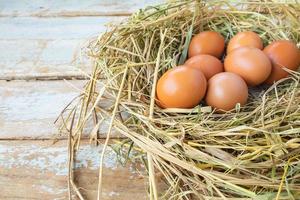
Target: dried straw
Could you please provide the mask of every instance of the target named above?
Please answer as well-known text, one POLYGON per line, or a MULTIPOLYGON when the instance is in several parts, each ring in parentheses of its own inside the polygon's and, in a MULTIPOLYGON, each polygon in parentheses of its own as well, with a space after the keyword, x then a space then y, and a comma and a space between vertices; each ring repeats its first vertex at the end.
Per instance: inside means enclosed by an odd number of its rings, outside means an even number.
MULTIPOLYGON (((182 63, 186 59, 187 49, 192 34, 205 30, 215 30, 224 35, 227 40, 239 31, 252 30, 261 35, 265 45, 274 40, 289 39, 300 45, 300 6, 298 1, 273 1, 269 0, 233 1, 174 1, 141 10, 94 41, 90 43, 86 53, 95 60, 95 67, 88 83, 76 103, 70 104, 61 116, 63 123, 61 130, 69 133, 72 147, 76 151, 88 122, 93 122, 95 127, 90 137, 97 142, 97 130, 105 121, 110 120, 110 128, 107 139, 113 129, 130 139, 116 142, 114 147, 119 156, 130 160, 131 151, 135 149, 135 156, 145 161, 149 174, 149 199, 228 199, 232 200, 253 199, 291 199, 295 200, 300 199, 300 94, 299 84, 300 72, 290 72, 290 77, 280 81, 271 86, 264 86, 250 89, 250 97, 246 106, 237 105, 230 113, 218 114, 202 103, 194 109, 160 109, 155 103, 155 87, 157 79, 168 69, 182 63), (162 175, 165 185, 164 189, 158 188, 158 179, 162 175), (113 102, 105 106, 105 102, 113 102)), ((101 179, 99 181, 99 199, 101 195, 101 179)), ((100 179, 102 175, 100 167, 100 179)))

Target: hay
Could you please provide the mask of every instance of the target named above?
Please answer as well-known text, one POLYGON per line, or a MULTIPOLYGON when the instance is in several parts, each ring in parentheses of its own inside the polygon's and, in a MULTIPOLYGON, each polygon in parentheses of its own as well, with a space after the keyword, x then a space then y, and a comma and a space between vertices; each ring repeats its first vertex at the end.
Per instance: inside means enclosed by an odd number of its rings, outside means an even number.
MULTIPOLYGON (((115 142, 114 149, 124 159, 130 159, 131 151, 135 148, 135 157, 145 161, 149 176, 149 199, 155 199, 251 199, 300 199, 300 90, 299 86, 300 72, 291 72, 290 77, 276 83, 270 87, 264 86, 251 88, 247 105, 242 107, 238 105, 230 112, 219 114, 202 104, 193 109, 160 109, 155 103, 155 89, 156 81, 166 70, 184 62, 186 58, 188 45, 192 34, 205 30, 214 30, 220 32, 227 40, 239 31, 252 30, 260 34, 265 45, 274 40, 289 39, 300 45, 300 5, 295 1, 281 3, 277 1, 252 1, 243 2, 231 1, 175 1, 141 10, 133 15, 127 21, 115 26, 88 45, 87 52, 95 61, 93 72, 82 94, 75 103, 69 105, 62 115, 63 123, 61 131, 70 134, 70 158, 80 144, 80 140, 88 122, 93 121, 95 126, 90 135, 92 141, 97 141, 97 131, 105 120, 111 121, 107 135, 106 146, 113 129, 130 139, 115 142), (157 186, 160 175, 167 186, 163 189, 157 186), (110 106, 103 106, 103 102, 112 102, 110 106)), ((101 192, 102 166, 100 166, 98 196, 98 200, 101 192)), ((71 173, 70 180, 74 187, 71 173)))

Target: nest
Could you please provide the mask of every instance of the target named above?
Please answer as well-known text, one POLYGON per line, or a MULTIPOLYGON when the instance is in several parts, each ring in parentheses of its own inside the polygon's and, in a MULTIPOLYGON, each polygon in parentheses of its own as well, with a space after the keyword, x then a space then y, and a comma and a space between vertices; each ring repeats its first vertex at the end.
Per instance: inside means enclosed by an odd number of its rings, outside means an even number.
MULTIPOLYGON (((77 148, 88 123, 94 123, 90 136, 91 140, 98 141, 97 132, 105 121, 109 122, 105 146, 114 130, 129 139, 115 141, 114 148, 123 161, 141 159, 145 163, 149 179, 149 199, 225 199, 233 200, 259 199, 300 199, 300 90, 299 86, 300 72, 290 72, 290 76, 270 86, 262 86, 250 89, 248 103, 244 106, 238 106, 230 112, 219 114, 203 103, 192 109, 162 109, 155 104, 155 90, 157 80, 165 71, 186 61, 188 45, 193 34, 212 29, 220 33, 228 40, 239 31, 252 30, 260 35, 265 45, 275 40, 288 39, 300 44, 300 4, 295 2, 283 3, 275 1, 252 1, 243 2, 227 1, 175 1, 143 9, 133 15, 122 23, 111 27, 109 31, 90 43, 87 49, 87 54, 95 60, 93 72, 80 97, 64 111, 64 128, 70 136, 71 153, 77 148)), ((99 196, 101 191, 102 165, 100 166, 99 177, 99 196)), ((103 151, 101 159, 106 155, 103 151)))

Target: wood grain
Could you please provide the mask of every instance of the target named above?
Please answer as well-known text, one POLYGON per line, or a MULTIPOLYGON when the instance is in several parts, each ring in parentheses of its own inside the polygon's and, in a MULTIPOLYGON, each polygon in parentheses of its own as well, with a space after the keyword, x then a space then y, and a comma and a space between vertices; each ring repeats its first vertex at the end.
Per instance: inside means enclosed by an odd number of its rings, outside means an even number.
POLYGON ((67 83, 63 81, 38 81, 34 82, 18 81, 8 82, 4 81, 0 81, 0 135, 0 139, 28 138, 32 139, 37 138, 41 139, 52 138, 57 133, 57 129, 54 124, 54 121, 65 106, 75 97, 80 94, 79 90, 84 86, 84 81, 70 81, 71 86, 67 83), (78 88, 78 90, 73 88, 73 87, 78 88))
POLYGON ((8 17, 1 17, 0 20, 0 38, 2 40, 63 40, 86 39, 94 36, 98 36, 99 33, 103 32, 107 29, 105 25, 113 23, 119 22, 125 17, 84 17, 68 18, 64 17, 52 18, 23 17, 18 17, 14 18, 8 17))
MULTIPOLYGON (((8 82, 4 81, 0 81, 0 139, 51 139, 55 138, 60 139, 66 138, 66 135, 58 136, 58 125, 55 125, 54 122, 62 111, 72 99, 80 95, 86 80, 73 80, 69 81, 57 80, 55 81, 12 81, 8 82)), ((100 124, 99 131, 99 137, 105 139, 110 119, 106 119, 100 124)), ((93 123, 88 123, 84 131, 84 136, 90 134, 93 128, 93 123)), ((118 134, 113 129, 111 137, 116 138, 122 137, 118 134)), ((101 107, 111 105, 111 102, 103 102, 101 107)))
MULTIPOLYGON (((82 87, 86 81, 73 80, 66 83, 61 79, 83 78, 85 73, 89 73, 91 69, 91 64, 89 60, 80 56, 80 49, 88 39, 95 37, 106 31, 106 24, 112 22, 118 22, 140 8, 162 2, 162 0, 132 0, 128 1, 114 0, 91 0, 87 1, 73 0, 56 1, 52 0, 38 0, 34 1, 24 0, 0 0, 0 153, 0 199, 6 200, 10 199, 39 199, 52 200, 67 199, 68 194, 67 185, 67 140, 60 140, 54 144, 49 140, 36 140, 40 139, 49 139, 58 133, 53 122, 66 104, 79 94, 82 87), (60 79, 60 81, 1 81, 2 80, 51 80, 60 79)), ((146 182, 131 164, 124 168, 118 164, 114 153, 110 147, 105 155, 103 189, 103 200, 147 199, 146 182)), ((83 142, 78 154, 75 168, 76 182, 79 186, 80 190, 87 199, 95 199, 97 192, 99 157, 104 146, 92 147, 83 142)), ((99 133, 104 133, 107 127, 103 126, 99 133)), ((105 133, 100 136, 105 137, 105 133)))
POLYGON ((132 0, 128 1, 116 0, 90 0, 86 1, 76 0, 52 1, 44 0, 37 0, 33 1, 27 0, 12 0, 8 1, 4 0, 0 0, 0 16, 27 16, 50 17, 65 16, 69 17, 80 16, 101 16, 124 15, 128 15, 137 10, 144 7, 162 2, 162 0, 132 0))
POLYGON ((0 80, 26 79, 44 77, 53 77, 61 80, 60 76, 81 77, 90 72, 92 67, 92 62, 82 52, 82 48, 86 47, 89 40, 100 35, 107 30, 106 24, 120 22, 125 17, 89 17, 67 18, 50 18, 18 17, 16 18, 0 18, 0 51, 0 80))
POLYGON ((84 47, 88 40, 99 35, 107 30, 106 24, 117 23, 125 19, 125 16, 145 6, 162 2, 161 0, 139 1, 138 0, 124 1, 116 0, 112 2, 107 0, 101 1, 96 0, 86 1, 73 0, 61 1, 52 1, 40 0, 36 1, 16 0, 10 1, 0 0, 0 80, 13 80, 50 79, 60 79, 64 77, 82 78, 85 73, 90 73, 92 64, 87 57, 81 55, 81 47, 84 47))
POLYGON ((77 77, 75 78, 84 77, 84 73, 90 73, 92 68, 92 64, 90 60, 84 56, 80 56, 81 45, 84 45, 84 39, 63 40, 55 39, 52 40, 40 39, 27 40, 19 39, 17 40, 0 40, 0 79, 5 80, 14 80, 19 79, 23 80, 38 79, 62 79, 62 76, 66 77, 77 77))
MULTIPOLYGON (((60 141, 54 144, 50 141, 0 141, 0 186, 1 190, 0 195, 0 200, 23 199, 29 200, 34 199, 43 199, 47 200, 60 199, 67 199, 68 194, 67 185, 67 141, 60 141)), ((103 199, 108 200, 112 199, 119 200, 138 199, 140 200, 147 199, 146 184, 145 180, 133 165, 129 165, 125 168, 119 165, 117 161, 116 155, 111 148, 108 148, 106 153, 104 162, 103 199)), ((97 179, 100 154, 102 150, 103 146, 94 147, 84 143, 80 148, 77 157, 75 175, 75 181, 86 199, 95 199, 97 192, 97 179)))

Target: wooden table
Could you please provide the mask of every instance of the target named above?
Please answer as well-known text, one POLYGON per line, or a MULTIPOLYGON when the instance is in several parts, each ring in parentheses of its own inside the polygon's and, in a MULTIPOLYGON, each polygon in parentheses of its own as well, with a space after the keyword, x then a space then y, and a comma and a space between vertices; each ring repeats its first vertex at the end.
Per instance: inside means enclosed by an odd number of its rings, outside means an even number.
MULTIPOLYGON (((40 0, 31 1, 23 0, 0 0, 0 192, 0 199, 68 199, 67 180, 67 141, 61 137, 58 142, 54 144, 52 138, 58 132, 53 122, 65 105, 74 97, 78 95, 82 86, 86 81, 80 79, 84 73, 89 73, 91 66, 87 59, 80 59, 80 47, 90 38, 106 30, 105 24, 109 22, 118 22, 139 8, 160 2, 163 0, 91 0, 87 1, 73 0, 56 1, 40 0)), ((147 199, 146 182, 137 171, 133 170, 132 165, 125 168, 118 165, 114 152, 108 148, 104 165, 103 199, 147 199)), ((99 156, 103 146, 93 147, 86 142, 81 147, 78 157, 76 173, 78 177, 76 181, 82 186, 81 190, 87 199, 95 199, 96 194, 99 160, 99 156)))

